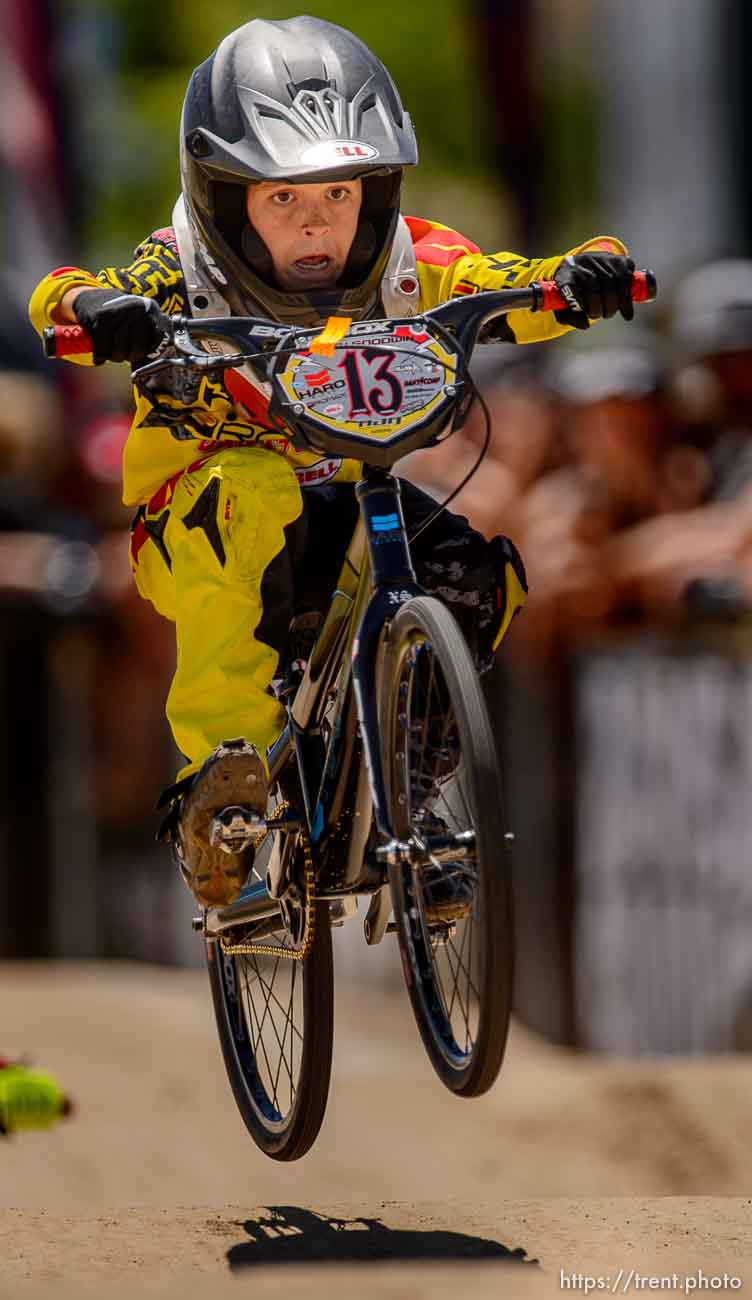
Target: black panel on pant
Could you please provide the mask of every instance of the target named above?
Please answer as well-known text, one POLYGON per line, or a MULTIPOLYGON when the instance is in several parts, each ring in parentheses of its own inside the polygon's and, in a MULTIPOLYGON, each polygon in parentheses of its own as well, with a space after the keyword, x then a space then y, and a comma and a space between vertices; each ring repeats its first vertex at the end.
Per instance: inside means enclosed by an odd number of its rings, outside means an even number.
POLYGON ((294 613, 294 575, 305 550, 307 530, 304 513, 284 528, 285 544, 264 571, 260 589, 262 613, 253 638, 274 649, 280 657, 285 647, 290 623, 294 613))
POLYGON ((142 521, 145 530, 152 539, 170 572, 172 571, 172 562, 164 540, 164 533, 170 513, 168 508, 161 515, 154 519, 150 519, 144 514, 142 521))
POLYGON ((302 494, 306 524, 306 542, 294 575, 296 612, 315 610, 325 612, 337 583, 345 556, 358 519, 358 508, 354 483, 334 483, 304 489, 302 494))
POLYGON ((220 564, 224 569, 226 562, 226 555, 219 529, 217 518, 220 490, 220 481, 215 476, 202 491, 189 511, 183 518, 186 529, 202 528, 220 564))

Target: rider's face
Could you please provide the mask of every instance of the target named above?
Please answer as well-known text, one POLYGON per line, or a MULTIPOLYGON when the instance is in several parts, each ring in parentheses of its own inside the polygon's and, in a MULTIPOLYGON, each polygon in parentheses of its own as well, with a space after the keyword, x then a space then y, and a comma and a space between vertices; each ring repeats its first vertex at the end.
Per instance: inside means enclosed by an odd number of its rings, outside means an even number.
POLYGON ((277 283, 283 289, 294 291, 332 288, 342 276, 357 228, 362 196, 362 182, 357 179, 323 184, 293 184, 266 182, 249 185, 247 192, 247 212, 249 220, 270 251, 277 283))

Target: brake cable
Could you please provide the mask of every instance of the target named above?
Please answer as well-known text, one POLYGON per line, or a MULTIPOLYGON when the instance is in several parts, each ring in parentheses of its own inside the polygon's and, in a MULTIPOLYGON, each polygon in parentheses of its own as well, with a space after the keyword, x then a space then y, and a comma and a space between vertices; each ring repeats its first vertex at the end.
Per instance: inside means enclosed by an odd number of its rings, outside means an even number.
POLYGON ((482 463, 488 450, 490 443, 492 424, 492 418, 487 402, 468 369, 466 373, 471 392, 477 400, 483 413, 485 426, 483 442, 478 456, 474 464, 461 481, 443 501, 439 503, 436 507, 416 530, 407 536, 409 545, 427 528, 431 525, 472 479, 482 463))

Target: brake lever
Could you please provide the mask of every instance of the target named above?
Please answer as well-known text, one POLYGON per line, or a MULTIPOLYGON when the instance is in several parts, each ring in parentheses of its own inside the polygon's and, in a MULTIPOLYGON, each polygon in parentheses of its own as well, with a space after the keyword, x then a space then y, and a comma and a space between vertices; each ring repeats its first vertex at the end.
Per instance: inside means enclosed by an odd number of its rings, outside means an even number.
POLYGON ((155 374, 167 369, 190 367, 194 370, 211 371, 223 371, 230 368, 238 368, 243 365, 246 359, 244 354, 214 355, 193 343, 189 329, 190 319, 180 315, 171 322, 171 331, 167 333, 155 359, 132 372, 132 382, 136 385, 155 374))

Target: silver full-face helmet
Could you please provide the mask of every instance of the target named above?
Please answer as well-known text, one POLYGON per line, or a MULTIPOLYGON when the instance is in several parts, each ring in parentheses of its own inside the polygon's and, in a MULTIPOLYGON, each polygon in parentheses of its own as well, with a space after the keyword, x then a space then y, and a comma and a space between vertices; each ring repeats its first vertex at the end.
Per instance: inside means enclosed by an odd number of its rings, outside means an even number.
POLYGON ((181 121, 181 175, 184 201, 199 260, 233 313, 261 313, 282 321, 306 323, 336 310, 360 319, 378 308, 379 288, 395 237, 403 169, 418 162, 413 127, 387 69, 365 44, 346 29, 313 17, 303 16, 281 21, 253 20, 229 34, 190 78, 181 121), (284 291, 275 286, 270 251, 247 219, 245 190, 251 181, 324 182, 362 178, 363 194, 359 223, 342 280, 333 290, 284 291))

